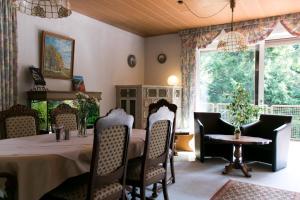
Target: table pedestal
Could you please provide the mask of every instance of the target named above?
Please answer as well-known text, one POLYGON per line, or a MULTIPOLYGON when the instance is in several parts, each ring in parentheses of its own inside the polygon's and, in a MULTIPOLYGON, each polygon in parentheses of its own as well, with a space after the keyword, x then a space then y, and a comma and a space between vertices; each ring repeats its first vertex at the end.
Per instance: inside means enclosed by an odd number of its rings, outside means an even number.
POLYGON ((250 175, 249 171, 253 170, 246 165, 246 164, 241 161, 241 144, 234 144, 235 148, 234 155, 234 162, 231 162, 229 165, 225 166, 225 168, 223 172, 223 174, 227 174, 233 170, 234 169, 241 169, 241 170, 246 177, 251 177, 251 173, 250 175))

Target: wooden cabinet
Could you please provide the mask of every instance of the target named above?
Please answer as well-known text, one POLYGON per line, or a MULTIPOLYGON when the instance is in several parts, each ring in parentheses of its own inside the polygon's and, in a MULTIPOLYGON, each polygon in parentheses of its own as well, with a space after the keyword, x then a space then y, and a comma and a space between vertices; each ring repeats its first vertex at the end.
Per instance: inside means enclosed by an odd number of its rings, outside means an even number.
POLYGON ((177 118, 176 122, 177 128, 180 128, 181 116, 181 102, 182 88, 180 87, 165 86, 143 85, 116 85, 116 103, 117 107, 123 108, 126 112, 134 116, 135 121, 134 124, 134 128, 146 128, 146 125, 148 113, 148 106, 152 103, 156 102, 160 99, 165 99, 170 102, 176 104, 178 108, 176 116, 177 118))

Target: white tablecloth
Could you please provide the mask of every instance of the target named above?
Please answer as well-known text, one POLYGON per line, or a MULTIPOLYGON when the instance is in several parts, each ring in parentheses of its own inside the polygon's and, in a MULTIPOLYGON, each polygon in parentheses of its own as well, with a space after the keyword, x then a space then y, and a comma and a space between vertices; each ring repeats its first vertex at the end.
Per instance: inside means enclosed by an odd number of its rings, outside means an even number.
MULTIPOLYGON (((0 140, 0 172, 8 172, 17 176, 18 180, 18 196, 20 200, 36 200, 43 196, 46 193, 59 185, 68 178, 88 172, 90 168, 91 155, 93 140, 93 134, 91 133, 86 137, 78 137, 76 133, 71 133, 70 140, 62 140, 56 143, 55 134, 32 136, 12 139, 0 140)), ((141 156, 143 152, 145 136, 145 130, 133 129, 131 134, 128 152, 129 159, 141 156)))

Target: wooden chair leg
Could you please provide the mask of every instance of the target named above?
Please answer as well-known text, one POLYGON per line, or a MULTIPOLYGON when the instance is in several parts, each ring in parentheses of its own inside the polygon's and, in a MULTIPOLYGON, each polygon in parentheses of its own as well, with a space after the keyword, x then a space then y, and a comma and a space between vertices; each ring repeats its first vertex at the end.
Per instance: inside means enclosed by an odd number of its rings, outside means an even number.
POLYGON ((174 156, 171 156, 170 159, 170 163, 171 173, 171 177, 172 183, 175 183, 175 176, 174 161, 174 156))
POLYGON ((145 188, 146 189, 144 185, 143 184, 140 188, 140 199, 142 200, 146 200, 145 192, 145 188))
POLYGON ((158 197, 157 190, 157 183, 154 183, 153 185, 152 192, 152 196, 153 198, 157 198, 158 197))
POLYGON ((164 199, 165 200, 169 200, 167 189, 167 182, 166 177, 162 182, 163 191, 164 199))
POLYGON ((136 200, 136 187, 133 187, 132 190, 131 194, 132 198, 132 200, 136 200))

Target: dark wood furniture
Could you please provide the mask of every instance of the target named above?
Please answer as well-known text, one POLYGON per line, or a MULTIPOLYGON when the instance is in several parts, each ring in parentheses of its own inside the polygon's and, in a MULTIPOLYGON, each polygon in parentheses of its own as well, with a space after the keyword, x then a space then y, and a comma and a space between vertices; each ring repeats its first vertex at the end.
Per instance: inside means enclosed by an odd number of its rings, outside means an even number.
MULTIPOLYGON (((256 145, 254 146, 262 145, 266 145, 272 142, 271 140, 255 137, 241 136, 238 140, 237 138, 236 140, 234 135, 219 135, 213 134, 211 135, 207 135, 208 139, 221 144, 233 144, 235 148, 234 153, 234 158, 235 158, 233 162, 230 162, 230 164, 226 166, 223 172, 223 174, 227 174, 234 169, 241 169, 243 173, 246 177, 251 177, 251 174, 248 172, 252 170, 241 160, 241 150, 242 146, 249 145, 256 145)), ((245 151, 245 149, 242 150, 245 151)))
MULTIPOLYGON (((158 111, 158 109, 164 106, 168 107, 168 109, 174 113, 174 118, 172 122, 172 127, 170 141, 170 145, 169 158, 170 162, 171 176, 168 180, 167 182, 170 183, 175 183, 175 170, 174 165, 175 147, 174 143, 175 139, 175 134, 176 122, 176 118, 177 106, 174 104, 169 103, 168 101, 164 99, 160 99, 155 103, 150 104, 148 110, 148 115, 150 115, 158 111)), ((157 184, 155 183, 153 187, 153 193, 152 195, 155 199, 157 196, 157 184)), ((148 122, 147 120, 147 128, 148 126, 149 120, 148 122)))
POLYGON ((127 179, 126 181, 127 185, 132 186, 132 198, 133 200, 137 197, 136 191, 136 187, 140 187, 140 195, 139 195, 142 200, 146 200, 145 194, 145 190, 146 186, 151 185, 157 183, 161 183, 163 189, 164 199, 168 199, 167 186, 167 162, 170 144, 171 130, 171 122, 174 118, 174 113, 166 107, 161 107, 158 111, 149 115, 147 122, 148 126, 146 131, 146 138, 143 156, 140 158, 129 161, 127 171, 127 179))
POLYGON ((201 112, 194 112, 195 140, 195 148, 196 158, 202 162, 204 162, 205 157, 222 157, 228 160, 228 161, 232 161, 233 157, 233 144, 216 144, 215 142, 208 139, 207 134, 214 134, 233 135, 235 127, 221 119, 221 113, 201 112))
MULTIPOLYGON (((167 181, 170 182, 175 183, 175 174, 174 163, 175 147, 174 143, 175 137, 176 119, 177 106, 174 104, 169 103, 168 101, 164 99, 161 99, 155 103, 153 103, 149 105, 149 109, 148 111, 149 115, 158 111, 158 109, 164 106, 168 107, 168 109, 174 113, 174 118, 172 122, 172 127, 170 141, 170 148, 169 155, 171 172, 171 176, 169 180, 167 181)), ((150 121, 147 121, 147 127, 149 122, 150 121)))
POLYGON ((95 124, 95 128, 93 148, 91 165, 88 182, 85 174, 78 178, 84 180, 84 183, 74 183, 67 182, 50 193, 52 197, 70 200, 77 199, 87 200, 100 199, 110 200, 121 199, 125 200, 125 182, 126 178, 127 156, 129 137, 133 123, 133 118, 131 115, 127 115, 123 109, 112 110, 107 116, 98 119, 95 124))
POLYGON ((4 134, 1 138, 13 138, 27 136, 35 135, 39 133, 39 119, 38 114, 35 110, 31 109, 28 107, 23 105, 17 104, 8 109, 8 110, 1 112, 0 116, 0 120, 1 126, 3 130, 2 130, 4 134))
POLYGON ((9 173, 1 172, 0 173, 0 179, 3 179, 5 183, 5 192, 7 197, 5 198, 8 200, 16 200, 18 199, 17 194, 17 178, 13 175, 9 173))
POLYGON ((249 136, 259 137, 271 140, 273 142, 268 145, 260 146, 245 146, 242 155, 244 161, 258 161, 270 164, 272 165, 272 171, 277 171, 286 167, 287 163, 289 147, 289 143, 291 135, 291 126, 292 116, 276 115, 272 115, 262 114, 257 122, 247 125, 241 127, 242 135, 249 136))
POLYGON ((74 108, 73 108, 67 104, 65 104, 63 103, 56 107, 50 114, 51 118, 51 122, 52 124, 63 125, 65 129, 72 130, 77 130, 78 128, 78 110, 74 108))

